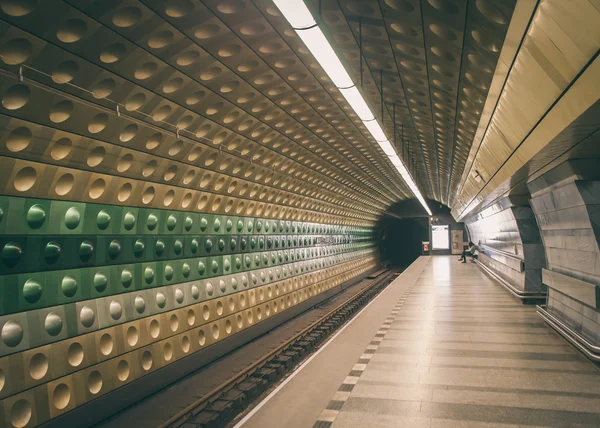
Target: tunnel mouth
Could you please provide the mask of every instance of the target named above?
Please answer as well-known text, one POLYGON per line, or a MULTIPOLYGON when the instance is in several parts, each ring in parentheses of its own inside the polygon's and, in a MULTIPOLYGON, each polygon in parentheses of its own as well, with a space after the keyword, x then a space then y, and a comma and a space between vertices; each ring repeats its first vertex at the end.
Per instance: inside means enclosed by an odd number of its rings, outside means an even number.
POLYGON ((375 229, 379 258, 383 265, 396 268, 404 269, 422 255, 442 255, 461 254, 463 243, 467 238, 467 232, 463 223, 456 222, 452 216, 448 207, 433 200, 428 200, 427 203, 433 213, 430 218, 416 199, 409 199, 391 206, 386 215, 380 218, 377 223, 375 229), (446 234, 446 242, 442 242, 445 234, 446 234))

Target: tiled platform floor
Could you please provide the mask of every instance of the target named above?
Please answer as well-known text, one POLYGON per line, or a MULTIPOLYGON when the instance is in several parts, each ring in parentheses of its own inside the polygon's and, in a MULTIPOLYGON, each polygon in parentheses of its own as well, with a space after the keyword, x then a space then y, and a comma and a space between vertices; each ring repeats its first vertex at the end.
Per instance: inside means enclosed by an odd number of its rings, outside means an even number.
POLYGON ((476 428, 553 427, 600 427, 600 370, 579 354, 536 315, 535 307, 521 305, 509 293, 474 264, 460 264, 455 256, 420 257, 336 338, 238 426, 250 427, 395 427, 476 428))
MULTIPOLYGON (((546 426, 553 427, 600 427, 600 371, 551 330, 536 314, 534 307, 520 305, 500 286, 488 277, 475 264, 459 264, 454 257, 431 257, 407 297, 389 317, 380 336, 359 360, 357 380, 351 378, 354 387, 342 386, 342 390, 351 390, 336 396, 343 402, 332 401, 329 406, 333 412, 324 412, 333 422, 332 427, 374 427, 385 426, 462 428, 473 427, 485 428, 546 426)), ((325 427, 331 423, 319 423, 325 427)))

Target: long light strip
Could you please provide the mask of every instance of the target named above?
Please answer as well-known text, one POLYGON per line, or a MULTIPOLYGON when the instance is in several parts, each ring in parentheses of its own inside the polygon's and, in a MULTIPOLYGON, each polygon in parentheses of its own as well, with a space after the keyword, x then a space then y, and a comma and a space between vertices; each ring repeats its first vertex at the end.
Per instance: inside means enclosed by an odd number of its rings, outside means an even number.
POLYGON ((309 10, 303 0, 273 0, 276 5, 335 85, 390 160, 410 189, 431 217, 431 212, 419 190, 402 160, 398 155, 360 92, 324 34, 309 10))

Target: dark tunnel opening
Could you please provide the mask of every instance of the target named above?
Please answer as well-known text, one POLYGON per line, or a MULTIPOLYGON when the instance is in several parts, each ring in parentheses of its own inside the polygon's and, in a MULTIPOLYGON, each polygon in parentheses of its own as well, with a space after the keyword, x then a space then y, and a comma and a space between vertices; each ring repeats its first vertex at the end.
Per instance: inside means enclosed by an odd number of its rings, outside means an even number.
POLYGON ((427 254, 442 255, 459 254, 463 248, 463 243, 468 237, 463 223, 456 222, 452 216, 448 207, 435 201, 430 200, 426 201, 432 212, 431 219, 416 199, 409 199, 393 206, 388 210, 388 214, 379 220, 375 229, 380 259, 384 265, 403 268, 409 265, 423 254, 423 242, 430 242, 430 250, 427 254), (433 248, 431 244, 432 238, 431 226, 447 226, 448 248, 433 248), (454 240, 453 236, 454 232, 459 232, 454 240))

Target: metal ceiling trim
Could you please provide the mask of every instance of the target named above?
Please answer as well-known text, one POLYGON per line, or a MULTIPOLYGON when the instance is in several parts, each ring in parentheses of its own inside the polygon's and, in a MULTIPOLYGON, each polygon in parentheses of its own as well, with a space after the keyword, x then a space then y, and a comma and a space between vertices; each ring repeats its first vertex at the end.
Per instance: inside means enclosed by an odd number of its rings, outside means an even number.
POLYGON ((574 82, 513 153, 496 173, 465 208, 460 213, 452 212, 458 222, 466 217, 490 194, 507 179, 530 160, 547 145, 564 129, 600 99, 600 88, 597 84, 600 79, 600 57, 597 53, 590 65, 585 70, 574 82))

